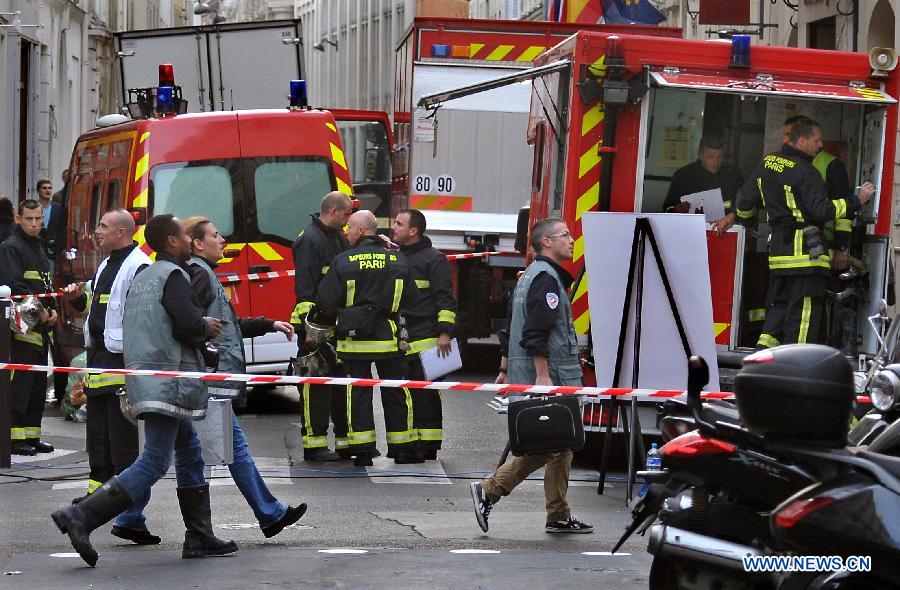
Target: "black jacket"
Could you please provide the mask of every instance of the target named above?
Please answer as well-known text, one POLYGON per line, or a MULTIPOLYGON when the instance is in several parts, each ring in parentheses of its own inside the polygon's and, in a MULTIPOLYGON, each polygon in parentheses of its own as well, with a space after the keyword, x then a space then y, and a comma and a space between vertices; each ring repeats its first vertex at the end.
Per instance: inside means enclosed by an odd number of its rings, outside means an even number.
MULTIPOLYGON (((30 237, 17 225, 12 233, 0 246, 0 285, 5 284, 10 287, 12 295, 21 295, 45 293, 53 291, 49 260, 44 251, 43 242, 40 237, 30 237)), ((41 349, 49 343, 46 337, 50 330, 42 325, 34 333, 34 339, 13 338, 16 343, 41 349), (39 333, 41 338, 35 338, 39 333)), ((46 307, 52 309, 55 305, 52 298, 42 298, 41 303, 46 307)))
POLYGON ((452 292, 453 287, 452 270, 450 264, 445 255, 433 247, 429 237, 424 236, 415 245, 401 246, 400 250, 406 258, 409 265, 410 279, 418 295, 414 304, 403 309, 403 314, 406 319, 410 343, 410 353, 420 352, 435 345, 432 341, 442 333, 453 335, 456 324, 457 304, 452 292))
POLYGON ((772 274, 785 275, 828 273, 831 265, 831 258, 827 253, 813 260, 809 254, 809 244, 804 240, 803 227, 814 226, 822 230, 826 223, 845 218, 861 207, 856 195, 849 195, 845 198, 830 200, 826 192, 826 186, 821 175, 812 165, 812 157, 786 143, 779 152, 767 155, 742 188, 736 201, 735 210, 737 217, 743 221, 749 221, 757 215, 759 209, 765 207, 771 231, 769 247, 769 267, 772 274))
POLYGON ((399 329, 400 309, 408 307, 415 298, 407 262, 402 253, 385 249, 377 236, 364 236, 353 248, 335 256, 319 288, 315 303, 321 322, 336 322, 337 334, 337 352, 339 357, 375 360, 403 355, 399 345, 400 336, 399 329))
POLYGON ((702 165, 698 160, 675 171, 664 204, 663 211, 672 212, 683 196, 717 188, 721 189, 724 205, 726 210, 732 209, 733 200, 743 184, 743 179, 740 170, 724 162, 716 174, 709 173, 702 165))
POLYGON ((296 305, 290 320, 295 326, 302 326, 303 318, 313 307, 320 284, 328 270, 329 266, 336 255, 346 250, 349 246, 342 232, 326 226, 320 221, 318 214, 311 214, 312 222, 298 236, 293 243, 292 250, 295 272, 295 285, 296 305))
POLYGON ((65 206, 55 201, 50 201, 51 208, 50 219, 46 229, 42 229, 41 235, 45 243, 48 256, 51 259, 55 259, 57 252, 57 244, 65 244, 65 238, 64 233, 67 226, 67 210, 65 206))
MULTIPOLYGON (((209 279, 207 272, 196 263, 188 263, 188 267, 191 278, 192 295, 202 309, 207 309, 212 303, 215 297, 215 293, 209 279)), ((250 318, 238 318, 238 327, 243 338, 254 338, 274 331, 274 320, 259 316, 250 318)), ((204 263, 214 270, 218 265, 203 259, 204 263)))

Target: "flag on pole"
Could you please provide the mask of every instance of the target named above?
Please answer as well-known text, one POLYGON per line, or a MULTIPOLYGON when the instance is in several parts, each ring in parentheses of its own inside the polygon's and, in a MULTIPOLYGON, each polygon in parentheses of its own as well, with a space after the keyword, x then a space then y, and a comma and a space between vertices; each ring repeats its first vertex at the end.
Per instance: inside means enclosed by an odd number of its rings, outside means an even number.
POLYGON ((603 15, 606 23, 615 24, 657 25, 667 19, 647 0, 602 0, 603 15))
POLYGON ((603 8, 601 0, 547 0, 546 4, 547 8, 547 20, 559 22, 567 22, 589 24, 597 24, 603 15, 603 8))

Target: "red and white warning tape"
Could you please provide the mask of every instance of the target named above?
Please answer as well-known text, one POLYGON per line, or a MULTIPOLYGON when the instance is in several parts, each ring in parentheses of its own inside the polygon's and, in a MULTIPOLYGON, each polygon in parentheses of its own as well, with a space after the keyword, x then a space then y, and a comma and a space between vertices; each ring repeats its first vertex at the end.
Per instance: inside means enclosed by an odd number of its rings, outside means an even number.
MULTIPOLYGON (((318 385, 402 387, 412 389, 424 389, 478 391, 497 393, 511 393, 557 395, 583 395, 595 397, 628 397, 669 398, 682 396, 686 392, 679 390, 634 389, 566 386, 549 386, 443 381, 422 381, 395 379, 372 379, 345 377, 316 377, 176 371, 90 368, 8 363, 0 363, 0 370, 63 373, 76 373, 129 375, 148 376, 166 378, 183 378, 217 382, 234 381, 252 384, 313 384, 318 385)), ((724 399, 733 396, 728 392, 706 392, 702 395, 708 399, 724 399)))
POLYGON ((37 294, 15 295, 11 296, 7 299, 16 300, 25 299, 29 297, 43 298, 47 298, 60 296, 64 295, 62 291, 54 291, 56 292, 42 293, 37 294))
POLYGON ((446 255, 446 258, 451 261, 484 257, 499 254, 499 252, 488 251, 490 252, 480 252, 470 253, 456 254, 446 255))

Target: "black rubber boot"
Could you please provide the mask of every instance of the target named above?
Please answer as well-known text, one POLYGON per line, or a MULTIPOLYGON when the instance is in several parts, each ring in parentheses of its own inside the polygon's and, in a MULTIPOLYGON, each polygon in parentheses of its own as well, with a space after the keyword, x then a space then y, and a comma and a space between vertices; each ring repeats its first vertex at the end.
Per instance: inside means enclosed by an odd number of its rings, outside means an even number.
POLYGON ((52 514, 52 519, 62 533, 67 534, 73 547, 87 564, 94 568, 99 558, 98 554, 91 545, 89 536, 92 531, 114 518, 123 511, 132 505, 133 501, 116 476, 106 482, 94 492, 80 501, 52 514))
POLYGON ((209 488, 209 483, 200 485, 181 487, 177 488, 177 495, 182 515, 186 528, 182 557, 186 559, 226 555, 239 551, 236 543, 230 540, 226 541, 216 538, 212 530, 209 488))

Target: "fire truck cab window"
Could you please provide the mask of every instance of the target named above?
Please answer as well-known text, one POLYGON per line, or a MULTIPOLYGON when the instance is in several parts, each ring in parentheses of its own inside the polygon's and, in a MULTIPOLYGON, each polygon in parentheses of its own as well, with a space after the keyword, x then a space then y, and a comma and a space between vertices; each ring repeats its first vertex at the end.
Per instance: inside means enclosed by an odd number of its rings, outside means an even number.
POLYGON ((352 174, 353 184, 377 182, 386 183, 391 183, 390 150, 386 130, 382 123, 366 121, 339 121, 338 124, 346 157, 352 174))
POLYGON ((333 190, 334 186, 328 163, 323 159, 309 159, 267 162, 258 165, 252 175, 254 188, 258 229, 261 234, 278 237, 291 243, 301 229, 309 223, 309 213, 319 212, 321 197, 333 190))
POLYGON ((152 214, 171 213, 181 219, 196 215, 202 215, 211 219, 224 237, 234 233, 235 225, 234 218, 232 170, 238 167, 230 161, 217 161, 213 162, 182 162, 155 166, 151 173, 152 214))

